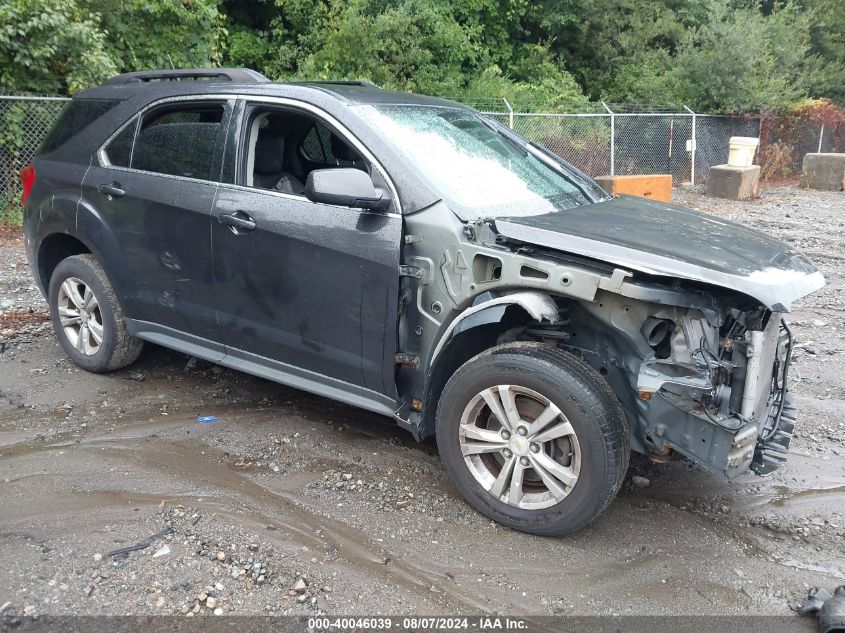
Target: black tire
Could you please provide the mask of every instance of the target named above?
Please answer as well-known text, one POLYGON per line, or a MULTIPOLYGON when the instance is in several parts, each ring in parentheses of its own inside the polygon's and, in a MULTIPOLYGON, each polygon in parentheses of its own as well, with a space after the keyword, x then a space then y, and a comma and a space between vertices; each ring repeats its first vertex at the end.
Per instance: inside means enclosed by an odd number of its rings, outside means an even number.
POLYGON ((48 291, 48 301, 54 330, 63 349, 75 364, 88 371, 98 373, 113 371, 133 363, 141 353, 143 342, 129 335, 126 328, 122 307, 102 267, 94 256, 90 254, 70 256, 62 261, 56 266, 51 278, 48 291), (98 303, 97 317, 102 327, 102 340, 95 351, 88 356, 76 348, 62 326, 59 311, 59 293, 63 283, 70 278, 78 279, 91 289, 98 303))
POLYGON ((627 421, 619 401, 605 380, 591 367, 570 353, 540 343, 510 343, 487 350, 461 366, 447 383, 439 402, 436 421, 436 437, 441 458, 452 481, 469 503, 486 516, 513 529, 545 536, 563 535, 580 530, 601 514, 620 489, 629 464, 630 448, 627 421), (554 505, 541 509, 525 509, 504 502, 486 490, 471 472, 462 454, 459 435, 462 414, 474 397, 484 390, 498 385, 515 385, 537 392, 556 405, 569 421, 576 435, 581 457, 580 472, 568 495, 554 505))

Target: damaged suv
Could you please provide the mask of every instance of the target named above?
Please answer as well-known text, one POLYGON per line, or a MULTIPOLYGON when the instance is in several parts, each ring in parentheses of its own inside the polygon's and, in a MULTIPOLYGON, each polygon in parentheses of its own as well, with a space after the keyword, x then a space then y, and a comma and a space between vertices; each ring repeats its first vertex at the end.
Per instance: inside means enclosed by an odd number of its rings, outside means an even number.
POLYGON ((823 286, 824 278, 803 255, 755 231, 676 206, 630 197, 611 198, 591 180, 560 158, 481 114, 449 101, 382 90, 356 82, 273 83, 251 70, 217 69, 129 73, 76 94, 31 165, 23 170, 26 245, 34 276, 47 297, 57 337, 72 360, 90 372, 112 371, 135 361, 145 340, 391 417, 418 440, 434 435, 450 478, 472 506, 504 525, 541 535, 563 534, 582 528, 600 514, 621 487, 631 449, 662 462, 681 455, 729 478, 750 470, 764 475, 782 464, 797 417, 787 389, 792 336, 782 317, 792 302, 823 286))

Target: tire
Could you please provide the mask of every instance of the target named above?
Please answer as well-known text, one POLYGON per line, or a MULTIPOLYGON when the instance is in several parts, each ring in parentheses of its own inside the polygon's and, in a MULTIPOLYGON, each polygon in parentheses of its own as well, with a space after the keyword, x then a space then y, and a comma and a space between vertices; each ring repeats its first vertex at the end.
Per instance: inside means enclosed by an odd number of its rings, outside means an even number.
POLYGON ((143 343, 127 333, 122 307, 102 267, 92 254, 69 256, 56 266, 51 278, 48 291, 48 299, 53 327, 61 346, 74 363, 85 370, 96 373, 108 372, 127 366, 137 359, 142 349, 143 343))
POLYGON ((612 389, 594 369, 570 353, 540 343, 512 343, 489 349, 461 366, 448 382, 440 398, 436 419, 436 436, 440 455, 452 482, 472 506, 491 519, 514 529, 546 537, 574 533, 592 522, 605 509, 621 487, 630 459, 629 433, 624 412, 612 389), (518 414, 503 426, 499 418, 508 417, 506 401, 512 402, 518 414), (527 436, 513 437, 514 425, 527 436), (502 490, 502 477, 509 481, 502 490))

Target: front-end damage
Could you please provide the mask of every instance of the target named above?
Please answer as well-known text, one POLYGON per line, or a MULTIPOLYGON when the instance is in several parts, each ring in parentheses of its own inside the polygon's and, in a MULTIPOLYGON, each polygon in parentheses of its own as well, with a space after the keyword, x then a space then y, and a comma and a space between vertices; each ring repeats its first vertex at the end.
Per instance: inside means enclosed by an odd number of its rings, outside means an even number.
POLYGON ((689 314, 682 316, 662 342, 667 351, 666 357, 645 359, 640 365, 636 387, 646 425, 642 437, 649 454, 658 460, 677 452, 731 478, 750 468, 759 474, 768 474, 779 466, 788 450, 794 427, 794 411, 789 400, 787 383, 792 337, 780 314, 764 310, 741 312, 735 309, 730 311, 721 327, 709 324, 705 318, 689 314))
POLYGON ((419 360, 413 368, 404 366, 397 372, 397 387, 404 404, 396 415, 402 424, 420 438, 431 433, 438 394, 449 375, 462 363, 489 346, 517 340, 541 341, 578 355, 600 373, 616 393, 628 417, 632 449, 662 462, 681 455, 730 478, 750 470, 765 475, 782 464, 792 436, 796 416, 787 389, 792 336, 782 317, 791 302, 818 287, 820 276, 807 262, 806 279, 790 279, 789 291, 779 297, 767 282, 758 296, 727 286, 707 283, 707 269, 698 265, 695 280, 650 268, 605 261, 569 251, 567 235, 506 235, 501 221, 454 222, 454 216, 440 203, 409 218, 403 265, 415 271, 406 277, 400 331, 402 349, 419 360))

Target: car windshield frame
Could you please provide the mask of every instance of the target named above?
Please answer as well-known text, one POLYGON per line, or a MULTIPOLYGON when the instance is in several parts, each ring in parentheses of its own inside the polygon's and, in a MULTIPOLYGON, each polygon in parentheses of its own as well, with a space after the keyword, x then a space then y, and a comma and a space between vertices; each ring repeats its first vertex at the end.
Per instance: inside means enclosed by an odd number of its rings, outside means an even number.
POLYGON ((415 171, 460 218, 467 221, 500 217, 533 216, 582 208, 606 198, 606 193, 592 180, 558 157, 483 114, 467 108, 424 104, 362 104, 355 107, 360 117, 381 136, 384 142, 403 157, 415 171))

